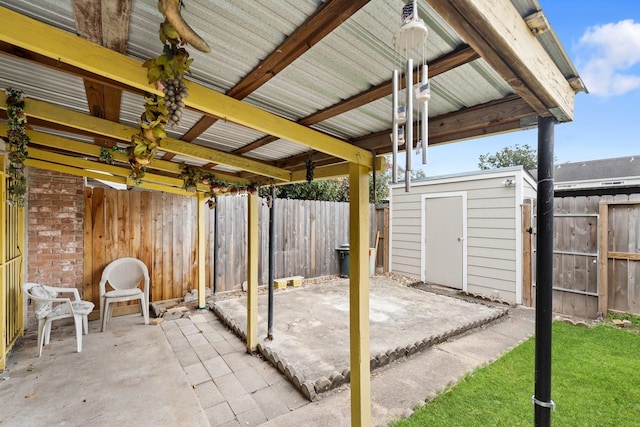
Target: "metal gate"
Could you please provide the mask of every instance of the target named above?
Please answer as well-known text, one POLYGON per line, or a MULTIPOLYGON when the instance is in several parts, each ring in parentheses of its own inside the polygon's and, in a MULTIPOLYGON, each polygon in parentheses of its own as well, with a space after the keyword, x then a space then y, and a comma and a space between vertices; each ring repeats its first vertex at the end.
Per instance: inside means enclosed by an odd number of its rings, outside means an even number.
POLYGON ((23 333, 24 320, 23 311, 23 300, 21 286, 23 279, 24 222, 24 208, 6 204, 7 191, 4 161, 4 156, 0 156, 0 298, 0 370, 4 369, 7 355, 17 340, 23 333))

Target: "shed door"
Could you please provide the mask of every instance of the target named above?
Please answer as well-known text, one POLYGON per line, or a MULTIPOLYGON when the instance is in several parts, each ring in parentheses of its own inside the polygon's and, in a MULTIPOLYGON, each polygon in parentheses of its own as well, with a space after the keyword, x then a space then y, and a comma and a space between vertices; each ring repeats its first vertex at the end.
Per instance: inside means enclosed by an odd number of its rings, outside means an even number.
POLYGON ((443 285, 458 289, 463 289, 463 248, 464 244, 463 211, 463 196, 448 196, 449 197, 426 198, 425 203, 425 214, 426 222, 425 226, 426 270, 425 275, 426 281, 443 285))

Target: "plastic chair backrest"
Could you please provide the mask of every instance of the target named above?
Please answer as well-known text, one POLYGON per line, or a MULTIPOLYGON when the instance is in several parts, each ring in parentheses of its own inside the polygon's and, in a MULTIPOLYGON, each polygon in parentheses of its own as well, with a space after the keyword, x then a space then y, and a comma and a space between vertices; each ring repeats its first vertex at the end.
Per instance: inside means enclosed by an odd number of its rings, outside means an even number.
POLYGON ((149 276, 147 267, 143 262, 135 258, 120 258, 110 263, 103 272, 101 281, 101 285, 108 283, 116 290, 121 290, 132 289, 138 286, 144 277, 148 281, 149 276))
POLYGON ((57 292, 48 289, 43 285, 35 283, 26 283, 22 285, 23 292, 34 302, 34 312, 36 319, 43 319, 53 311, 53 301, 57 296, 57 292))

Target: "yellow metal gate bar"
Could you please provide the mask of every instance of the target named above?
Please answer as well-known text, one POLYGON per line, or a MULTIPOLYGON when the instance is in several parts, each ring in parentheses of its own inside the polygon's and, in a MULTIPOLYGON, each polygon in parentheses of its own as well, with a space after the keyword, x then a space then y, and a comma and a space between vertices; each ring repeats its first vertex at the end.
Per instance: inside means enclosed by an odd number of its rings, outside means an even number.
POLYGON ((24 220, 24 208, 7 204, 7 176, 5 172, 6 158, 3 154, 0 158, 0 242, 3 242, 0 246, 0 371, 5 368, 7 355, 17 340, 22 334, 24 329, 23 298, 20 286, 23 281, 24 220))

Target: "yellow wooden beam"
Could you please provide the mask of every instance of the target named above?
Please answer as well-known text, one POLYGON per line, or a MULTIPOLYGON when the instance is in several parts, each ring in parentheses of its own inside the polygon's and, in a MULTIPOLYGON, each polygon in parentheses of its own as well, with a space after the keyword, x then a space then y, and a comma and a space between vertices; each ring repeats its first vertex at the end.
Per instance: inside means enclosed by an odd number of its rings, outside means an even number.
MULTIPOLYGON (((162 95, 162 93, 147 83, 146 70, 139 61, 85 40, 75 35, 40 22, 5 8, 0 8, 0 14, 3 24, 0 28, 0 40, 22 48, 125 84, 131 87, 162 95)), ((192 82, 186 81, 190 96, 184 100, 188 106, 231 122, 257 130, 310 148, 370 168, 372 161, 372 154, 351 144, 286 119, 192 82)))
MULTIPOLYGON (((131 173, 131 168, 105 164, 100 162, 92 161, 55 153, 32 147, 28 147, 29 157, 37 160, 41 160, 77 168, 98 171, 117 176, 128 177, 131 173)), ((150 173, 146 173, 144 179, 145 181, 157 183, 175 187, 182 187, 183 183, 182 179, 164 176, 150 173)))
MULTIPOLYGON (((332 179, 340 177, 348 176, 350 172, 350 168, 349 163, 338 163, 330 165, 319 166, 314 169, 314 180, 332 179)), ((301 182, 306 181, 306 170, 299 170, 291 173, 291 182, 301 182)), ((385 158, 381 156, 376 158, 375 170, 380 172, 384 172, 386 163, 385 158)), ((282 184, 288 184, 287 182, 282 184)))
POLYGON ((350 292, 349 296, 350 314, 350 358, 351 380, 351 426, 371 426, 370 355, 369 308, 369 186, 368 171, 365 167, 351 163, 349 176, 350 216, 349 220, 350 240, 350 292))
POLYGON ((290 181, 290 172, 284 169, 279 168, 247 158, 220 151, 175 139, 170 138, 166 138, 162 141, 161 150, 190 157, 195 159, 227 165, 240 169, 283 181, 290 181))
MULTIPOLYGON (((28 116, 106 137, 130 143, 132 135, 139 133, 139 129, 82 113, 76 112, 44 102, 27 98, 25 102, 25 111, 28 116)), ((210 148, 199 146, 170 138, 164 138, 161 150, 190 157, 209 162, 226 165, 260 175, 283 181, 290 181, 290 172, 284 169, 279 168, 254 160, 210 148), (179 149, 184 148, 184 153, 179 149)), ((7 109, 5 93, 0 93, 0 109, 7 109)))
POLYGON ((249 352, 255 351, 258 343, 258 333, 257 329, 258 319, 258 273, 259 251, 259 197, 257 192, 248 194, 248 237, 247 260, 247 287, 248 291, 247 306, 247 340, 246 345, 249 352))
MULTIPOLYGON (((101 152, 101 147, 91 143, 87 143, 36 131, 27 131, 26 133, 33 142, 43 146, 94 157, 99 157, 101 152)), ((176 174, 180 174, 182 171, 179 163, 158 159, 156 159, 147 166, 147 170, 156 170, 176 174)), ((211 171, 215 179, 238 183, 248 184, 250 180, 222 172, 216 171, 211 171)), ((130 156, 116 152, 112 152, 113 161, 127 164, 130 156)), ((8 128, 6 124, 0 123, 0 135, 6 135, 8 128)), ((206 186, 199 187, 200 190, 206 191, 206 186)))
POLYGON ((206 279, 205 260, 206 250, 205 227, 205 208, 204 193, 198 193, 198 227, 197 231, 198 239, 198 282, 197 286, 198 290, 198 309, 206 309, 206 284, 205 277, 206 279))
MULTIPOLYGON (((25 165, 38 168, 67 174, 76 176, 87 177, 127 185, 134 186, 127 177, 119 176, 106 175, 102 173, 88 171, 84 169, 72 167, 56 163, 52 163, 48 161, 29 158, 25 161, 25 165)), ((185 196, 193 196, 195 193, 190 193, 180 188, 145 182, 143 182, 136 188, 158 191, 185 196)))

